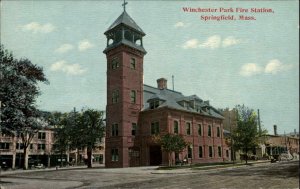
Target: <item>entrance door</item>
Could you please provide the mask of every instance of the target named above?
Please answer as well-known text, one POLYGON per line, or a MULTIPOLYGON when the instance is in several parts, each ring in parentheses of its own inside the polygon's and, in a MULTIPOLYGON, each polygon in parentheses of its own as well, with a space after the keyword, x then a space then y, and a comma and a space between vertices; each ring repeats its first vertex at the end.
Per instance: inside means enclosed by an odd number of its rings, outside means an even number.
POLYGON ((152 166, 161 165, 162 163, 162 156, 161 147, 159 146, 151 146, 149 147, 150 159, 150 166, 152 166))

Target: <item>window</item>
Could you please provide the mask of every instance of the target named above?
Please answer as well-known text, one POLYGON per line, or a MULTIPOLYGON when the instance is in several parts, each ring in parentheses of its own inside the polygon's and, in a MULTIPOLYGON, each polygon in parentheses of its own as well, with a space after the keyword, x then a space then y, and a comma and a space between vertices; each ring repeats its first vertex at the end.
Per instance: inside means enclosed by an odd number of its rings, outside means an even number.
POLYGON ((46 133, 44 132, 38 132, 38 139, 43 140, 47 139, 46 138, 46 133))
POLYGON ((202 125, 200 124, 198 124, 198 135, 201 136, 202 136, 202 125))
POLYGON ((174 126, 173 124, 174 129, 174 133, 177 134, 179 133, 179 130, 178 121, 174 121, 174 126))
POLYGON ((119 102, 119 92, 120 91, 116 90, 114 92, 113 90, 112 97, 112 103, 114 104, 118 102, 119 102))
POLYGON ((132 90, 131 91, 130 95, 131 101, 131 103, 136 103, 136 91, 132 90))
POLYGON ((38 144, 38 150, 45 150, 45 144, 38 144))
POLYGON ((213 157, 213 150, 212 146, 209 146, 209 157, 213 157))
POLYGON ((158 107, 159 105, 159 100, 152 100, 150 103, 150 109, 154 109, 158 107))
POLYGON ((151 135, 155 135, 159 133, 159 122, 152 122, 151 125, 151 135))
POLYGON ((132 132, 131 130, 132 136, 134 136, 136 135, 137 124, 136 123, 132 123, 132 132))
POLYGON ((9 145, 11 144, 7 143, 0 143, 0 149, 7 149, 8 150, 9 149, 9 145))
POLYGON ((188 158, 192 158, 192 147, 190 146, 188 146, 188 158))
POLYGON ((136 69, 136 62, 135 58, 131 58, 130 61, 130 68, 132 69, 136 69))
POLYGON ((118 124, 112 124, 112 136, 118 136, 118 124))
POLYGON ((112 157, 111 161, 118 161, 119 156, 118 151, 118 149, 114 149, 116 148, 112 149, 111 150, 111 157, 112 157))
POLYGON ((226 155, 227 159, 229 156, 229 152, 230 151, 226 150, 226 155))
POLYGON ((119 59, 118 58, 114 58, 111 63, 111 67, 113 70, 118 68, 119 66, 119 59))
POLYGON ((220 137, 220 127, 217 127, 217 137, 220 137))
POLYGON ((16 145, 16 149, 21 150, 19 149, 24 149, 24 147, 23 143, 17 143, 16 145))
POLYGON ((191 135, 191 126, 189 122, 187 123, 186 124, 186 133, 187 135, 191 135))
POLYGON ((221 157, 222 156, 222 152, 220 151, 222 151, 220 146, 218 146, 218 156, 221 157))
POLYGON ((198 155, 199 153, 199 158, 202 158, 203 156, 203 151, 202 146, 199 146, 199 150, 198 155))
POLYGON ((33 144, 30 144, 30 148, 32 151, 33 148, 33 144))
POLYGON ((210 138, 212 134, 211 131, 211 125, 208 125, 208 135, 210 138))
POLYGON ((132 157, 139 157, 140 155, 140 154, 139 150, 135 150, 130 148, 128 148, 129 156, 132 157))

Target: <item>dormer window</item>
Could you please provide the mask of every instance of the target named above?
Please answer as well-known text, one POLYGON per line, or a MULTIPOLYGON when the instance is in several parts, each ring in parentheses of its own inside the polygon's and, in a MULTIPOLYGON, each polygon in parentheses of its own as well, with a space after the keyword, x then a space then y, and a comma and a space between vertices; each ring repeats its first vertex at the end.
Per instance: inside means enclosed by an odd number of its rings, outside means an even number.
POLYGON ((159 107, 159 100, 157 99, 153 100, 150 102, 150 109, 154 109, 159 107))
POLYGON ((195 109, 197 112, 201 112, 201 108, 200 105, 195 105, 195 109))

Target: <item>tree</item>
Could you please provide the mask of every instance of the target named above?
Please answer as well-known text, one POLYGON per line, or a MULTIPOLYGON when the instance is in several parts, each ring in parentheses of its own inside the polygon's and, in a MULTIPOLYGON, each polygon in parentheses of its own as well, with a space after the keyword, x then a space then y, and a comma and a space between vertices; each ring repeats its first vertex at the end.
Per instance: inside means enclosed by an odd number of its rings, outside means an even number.
POLYGON ((77 149, 77 153, 79 148, 83 147, 87 147, 87 165, 90 169, 92 166, 92 150, 97 144, 104 137, 104 133, 105 129, 103 119, 104 112, 91 109, 87 109, 80 112, 76 112, 75 110, 69 113, 64 114, 63 119, 59 122, 60 126, 56 131, 56 140, 55 144, 57 150, 59 150, 61 154, 65 152, 69 148, 77 149))
POLYGON ((172 154, 175 153, 179 153, 183 151, 189 144, 190 143, 186 142, 182 136, 183 135, 170 134, 169 132, 168 134, 161 136, 157 135, 154 140, 161 145, 162 150, 168 153, 169 158, 169 166, 172 166, 172 154))
POLYGON ((52 112, 50 116, 48 118, 49 122, 53 125, 55 129, 54 128, 55 139, 56 139, 54 143, 53 149, 60 154, 61 164, 60 166, 62 167, 63 165, 63 154, 64 154, 68 151, 69 147, 70 139, 69 129, 70 127, 69 118, 69 114, 67 113, 56 112, 52 112))
POLYGON ((0 86, 0 100, 2 105, 1 112, 1 131, 8 134, 21 137, 24 149, 24 169, 28 168, 27 148, 36 132, 43 126, 44 122, 42 121, 40 111, 36 108, 35 101, 40 92, 38 86, 38 82, 48 83, 42 68, 32 64, 30 60, 24 59, 16 60, 11 53, 4 49, 3 45, 0 46, 0 80, 1 78, 0 86))
POLYGON ((257 116, 254 110, 247 107, 243 105, 239 105, 236 107, 237 111, 237 127, 233 130, 232 135, 233 143, 233 147, 237 150, 241 150, 245 152, 245 160, 247 165, 248 157, 248 151, 258 146, 259 141, 260 137, 260 134, 257 127, 258 125, 257 120, 257 116))
POLYGON ((104 126, 103 118, 104 112, 91 109, 86 109, 88 110, 85 110, 78 116, 79 120, 78 130, 82 137, 83 141, 82 140, 82 144, 87 147, 87 155, 88 159, 87 160, 87 164, 88 168, 92 168, 92 154, 93 148, 95 148, 97 143, 99 143, 104 136, 105 127, 104 126))

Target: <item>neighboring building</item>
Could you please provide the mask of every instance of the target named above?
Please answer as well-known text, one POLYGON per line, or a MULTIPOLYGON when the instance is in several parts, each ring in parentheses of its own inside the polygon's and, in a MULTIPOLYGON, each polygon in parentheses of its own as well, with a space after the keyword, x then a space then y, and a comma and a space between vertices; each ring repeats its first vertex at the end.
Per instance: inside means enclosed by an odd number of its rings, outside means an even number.
POLYGON ((189 96, 185 96, 179 92, 167 89, 167 80, 163 78, 157 80, 158 84, 157 88, 143 84, 143 58, 146 53, 144 48, 142 38, 146 35, 143 31, 127 13, 125 10, 107 30, 104 34, 107 36, 107 46, 104 51, 107 58, 107 99, 106 120, 107 126, 106 130, 105 153, 105 163, 106 167, 118 167, 141 166, 167 164, 169 161, 167 153, 161 152, 161 146, 152 141, 152 136, 156 134, 177 133, 182 135, 191 145, 181 153, 173 156, 171 160, 187 158, 190 163, 213 162, 219 162, 229 159, 229 150, 225 143, 223 136, 223 117, 215 108, 210 105, 208 101, 204 101, 195 95, 189 96))
POLYGON ((227 108, 225 109, 219 109, 220 112, 224 118, 223 123, 223 128, 228 131, 230 132, 234 130, 237 126, 237 110, 235 108, 231 109, 227 108))
MULTIPOLYGON (((46 128, 39 131, 33 138, 27 149, 28 155, 28 160, 29 166, 34 165, 41 163, 45 166, 50 166, 52 158, 54 160, 52 151, 54 140, 54 134, 52 129, 46 128)), ((8 167, 14 168, 18 168, 23 167, 24 151, 21 137, 2 134, 0 137, 0 145, 1 165, 4 161, 8 167)))
MULTIPOLYGON (((78 162, 83 164, 85 159, 87 158, 86 153, 86 149, 80 149, 78 153, 77 149, 66 153, 61 156, 59 152, 55 151, 53 147, 55 140, 54 130, 48 127, 39 131, 33 138, 30 144, 27 149, 28 155, 28 160, 29 168, 38 164, 42 164, 46 167, 51 167, 61 165, 61 160, 63 165, 67 165, 69 163, 74 163, 75 156, 79 155, 78 162)), ((15 137, 3 134, 0 137, 0 165, 3 165, 3 163, 8 167, 13 169, 20 168, 24 166, 24 151, 21 138, 17 136, 15 137)), ((99 141, 96 146, 93 150, 93 162, 103 164, 104 162, 104 138, 103 141, 99 141)))
POLYGON ((265 153, 271 156, 274 155, 279 155, 282 153, 288 153, 290 154, 297 159, 299 158, 299 136, 297 136, 296 129, 293 134, 288 134, 278 135, 277 131, 277 127, 278 126, 274 125, 274 135, 269 134, 265 136, 265 150, 262 148, 263 151, 265 151, 265 153))

